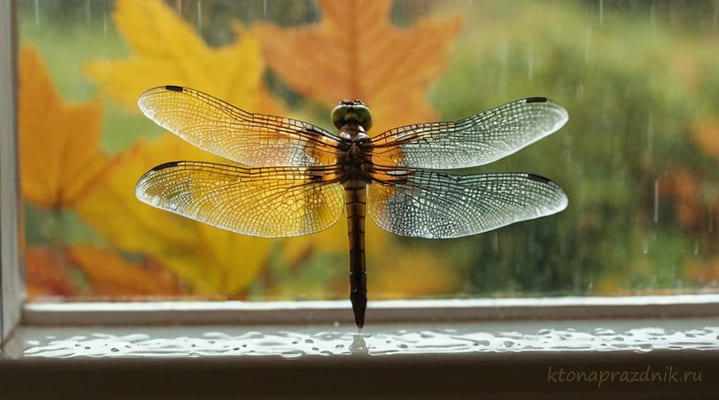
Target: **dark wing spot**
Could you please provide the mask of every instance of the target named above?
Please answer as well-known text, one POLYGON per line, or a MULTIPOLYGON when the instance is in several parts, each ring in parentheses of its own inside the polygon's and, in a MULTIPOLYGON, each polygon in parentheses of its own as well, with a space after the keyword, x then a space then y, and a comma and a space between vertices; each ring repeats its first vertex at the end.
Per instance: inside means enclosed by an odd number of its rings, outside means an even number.
POLYGON ((526 103, 542 103, 547 101, 547 98, 545 97, 530 97, 526 99, 526 103))
POLYGON ((182 92, 183 90, 184 89, 180 86, 172 85, 167 85, 166 84, 165 89, 171 91, 182 92))
POLYGON ((172 162, 167 162, 156 166, 151 169, 151 171, 159 171, 167 168, 171 168, 176 166, 181 162, 179 161, 170 161, 172 162))
POLYGON ((544 183, 551 183, 553 182, 549 179, 545 177, 538 175, 530 173, 527 173, 527 178, 544 183))

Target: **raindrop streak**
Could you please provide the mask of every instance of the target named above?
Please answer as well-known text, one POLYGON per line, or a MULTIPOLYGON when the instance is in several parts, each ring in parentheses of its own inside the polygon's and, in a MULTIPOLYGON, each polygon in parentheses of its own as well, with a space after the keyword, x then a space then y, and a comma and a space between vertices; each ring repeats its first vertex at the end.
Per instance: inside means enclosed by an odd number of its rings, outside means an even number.
POLYGON ((599 0, 599 25, 602 26, 603 26, 603 0, 599 0))
POLYGON ((86 0, 85 5, 85 11, 86 25, 89 26, 91 25, 92 17, 91 0, 86 0))
POLYGON ((713 233, 714 229, 714 213, 713 208, 710 207, 708 210, 708 220, 709 218, 708 227, 708 233, 711 234, 713 233))
POLYGON ((107 0, 105 0, 103 4, 103 12, 102 17, 103 15, 103 36, 106 37, 107 35, 108 26, 107 21, 108 9, 107 4, 107 0))
POLYGON ((572 146, 572 139, 570 135, 564 135, 564 144, 565 152, 564 150, 566 164, 571 167, 572 161, 572 156, 571 158, 572 152, 571 150, 572 146))
POLYGON ((650 7, 650 24, 652 28, 655 28, 656 22, 655 10, 654 3, 652 3, 650 7))
POLYGON ((654 135, 653 114, 649 113, 648 117, 647 126, 647 146, 650 162, 653 158, 652 156, 653 154, 653 139, 654 135))
POLYGON ((590 46, 591 42, 592 32, 591 28, 587 28, 585 35, 585 52, 584 56, 585 64, 589 64, 590 60, 590 46))
POLYGON ((659 192, 659 184, 658 179, 655 179, 654 184, 654 204, 653 208, 654 212, 653 215, 653 219, 654 223, 658 223, 658 206, 659 200, 658 202, 659 192))
POLYGON ((534 67, 533 52, 531 46, 528 51, 528 80, 532 81, 533 73, 533 65, 534 67))
POLYGON ((202 4, 201 0, 197 0, 197 22, 198 32, 201 32, 202 30, 202 9, 201 4, 202 4))
POLYGON ((182 15, 182 0, 176 0, 176 8, 178 12, 178 14, 182 15))
POLYGON ((36 28, 39 28, 40 23, 39 6, 39 0, 34 0, 34 4, 35 20, 35 24, 36 28))
POLYGON ((508 69, 509 51, 507 43, 504 42, 498 47, 499 51, 500 63, 501 63, 500 70, 501 77, 500 79, 498 92, 501 94, 507 94, 508 74, 508 69))
POLYGON ((263 0, 263 18, 266 18, 267 14, 267 0, 263 0))

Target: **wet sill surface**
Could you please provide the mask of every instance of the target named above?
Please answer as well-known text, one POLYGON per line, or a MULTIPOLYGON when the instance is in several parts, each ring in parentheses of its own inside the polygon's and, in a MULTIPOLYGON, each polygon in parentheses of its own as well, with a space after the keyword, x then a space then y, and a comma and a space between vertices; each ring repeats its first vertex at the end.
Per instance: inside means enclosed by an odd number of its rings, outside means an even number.
POLYGON ((368 325, 360 331, 353 325, 344 324, 231 326, 227 325, 197 326, 81 327, 21 326, 4 348, 4 358, 24 359, 39 358, 125 358, 142 357, 165 358, 230 357, 273 357, 291 359, 313 356, 325 357, 342 356, 390 357, 408 355, 440 356, 540 352, 594 352, 713 351, 719 350, 719 318, 695 319, 516 321, 441 323, 383 324, 368 325))
POLYGON ((633 398, 640 394, 664 399, 691 393, 693 397, 711 398, 719 389, 719 317, 629 320, 493 321, 450 323, 374 324, 359 330, 350 324, 276 325, 235 325, 99 327, 20 326, 5 346, 0 361, 0 394, 15 393, 24 398, 94 398, 101 392, 104 398, 235 398, 240 395, 256 398, 465 398, 569 398, 581 394, 633 398), (648 371, 663 374, 688 371, 702 374, 701 382, 620 382, 618 374, 615 382, 568 382, 556 372, 561 370, 587 373, 648 371), (39 386, 32 382, 46 382, 39 386))

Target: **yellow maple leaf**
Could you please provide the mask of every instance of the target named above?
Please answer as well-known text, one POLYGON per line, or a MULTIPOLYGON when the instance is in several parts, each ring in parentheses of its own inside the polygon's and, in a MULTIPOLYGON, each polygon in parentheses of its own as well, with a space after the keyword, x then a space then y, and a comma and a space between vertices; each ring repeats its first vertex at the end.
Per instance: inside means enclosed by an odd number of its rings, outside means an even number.
POLYGON ((79 104, 67 104, 59 97, 52 84, 50 77, 38 51, 33 46, 26 46, 20 51, 19 76, 19 107, 18 111, 19 141, 22 192, 25 198, 38 206, 46 208, 58 208, 71 206, 96 187, 118 161, 120 156, 111 157, 101 150, 99 143, 101 128, 101 103, 99 99, 79 104))
POLYGON ((196 88, 255 112, 281 112, 282 108, 271 98, 261 82, 264 69, 259 42, 251 32, 244 32, 237 23, 234 27, 240 39, 229 45, 217 49, 209 47, 197 34, 194 28, 174 12, 170 7, 160 0, 118 0, 112 17, 117 28, 130 47, 133 58, 121 60, 101 60, 90 62, 85 66, 85 73, 100 86, 102 92, 119 100, 133 111, 139 111, 136 104, 140 94, 151 87, 172 84, 196 88))
POLYGON ((460 283, 455 270, 448 264, 446 260, 427 250, 405 251, 402 257, 391 259, 392 265, 381 269, 381 273, 374 277, 371 288, 376 293, 378 298, 387 299, 410 298, 419 296, 445 295, 456 291, 460 283))
POLYGON ((424 97, 429 84, 441 74, 445 65, 446 49, 459 30, 462 22, 458 17, 441 21, 419 20, 413 28, 401 29, 392 25, 390 20, 391 0, 374 0, 370 2, 359 0, 338 1, 319 0, 322 18, 318 24, 289 28, 282 28, 268 24, 256 28, 259 32, 269 67, 296 91, 333 108, 340 99, 362 99, 373 109, 374 133, 397 126, 436 119, 436 113, 424 97))
POLYGON ((183 159, 217 161, 218 159, 168 134, 150 143, 141 142, 134 153, 126 158, 105 183, 77 205, 76 210, 83 219, 116 245, 126 251, 144 254, 156 260, 188 283, 195 293, 210 295, 237 295, 243 292, 266 262, 272 240, 254 238, 219 229, 154 208, 142 203, 135 198, 134 189, 138 178, 151 167, 166 161, 183 159))
MULTIPOLYGON (((105 185, 77 207, 78 213, 96 229, 122 249, 147 255, 169 268, 188 283, 196 293, 236 295, 244 290, 267 260, 272 242, 238 235, 176 216, 140 203, 134 196, 134 187, 138 178, 151 167, 164 162, 183 159, 225 162, 195 148, 176 137, 166 136, 151 144, 143 143, 137 153, 127 159, 105 185)), ((252 111, 282 114, 282 107, 269 96, 262 83, 264 67, 258 40, 249 32, 241 32, 240 26, 234 26, 240 40, 218 49, 207 46, 192 27, 163 2, 158 0, 118 0, 112 19, 130 47, 132 58, 111 61, 105 60, 89 62, 85 68, 86 74, 99 84, 102 92, 119 100, 132 110, 137 110, 137 97, 150 87, 168 84, 176 84, 200 89, 252 111)))

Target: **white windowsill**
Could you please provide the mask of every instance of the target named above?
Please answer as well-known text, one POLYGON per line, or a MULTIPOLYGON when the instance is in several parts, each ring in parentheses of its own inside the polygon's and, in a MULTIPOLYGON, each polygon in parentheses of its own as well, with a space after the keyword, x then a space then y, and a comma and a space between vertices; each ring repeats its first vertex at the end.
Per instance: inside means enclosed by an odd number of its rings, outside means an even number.
POLYGON ((369 304, 367 325, 360 331, 351 323, 351 312, 346 301, 266 302, 105 302, 29 303, 24 306, 22 325, 7 344, 3 354, 4 359, 92 357, 280 356, 286 358, 309 356, 439 355, 445 357, 484 353, 634 351, 632 352, 719 350, 719 295, 679 295, 669 296, 528 298, 500 299, 380 301, 369 304))
MULTIPOLYGON (((368 326, 378 323, 417 322, 439 323, 477 321, 527 320, 602 319, 692 318, 719 317, 719 295, 713 294, 696 295, 595 297, 520 298, 370 301, 366 318, 368 326)), ((25 304, 23 311, 23 323, 27 325, 55 326, 60 325, 90 325, 243 324, 286 324, 331 323, 351 324, 351 308, 346 300, 333 301, 265 302, 215 301, 97 302, 37 302, 25 304)))
POLYGON ((32 303, 24 306, 22 323, 6 345, 0 361, 0 378, 5 391, 20 393, 37 379, 48 384, 33 388, 37 393, 77 398, 105 396, 111 387, 117 397, 168 397, 335 398, 353 394, 359 398, 432 398, 489 398, 501 394, 503 398, 569 398, 597 394, 628 399, 640 395, 669 398, 688 393, 708 398, 719 390, 719 295, 689 295, 600 298, 503 299, 372 302, 368 309, 368 324, 360 332, 351 322, 351 311, 345 301, 263 303, 217 302, 101 303, 32 303), (703 372, 701 383, 612 383, 598 389, 595 383, 548 382, 550 368, 580 371, 663 371, 669 368, 703 372))

